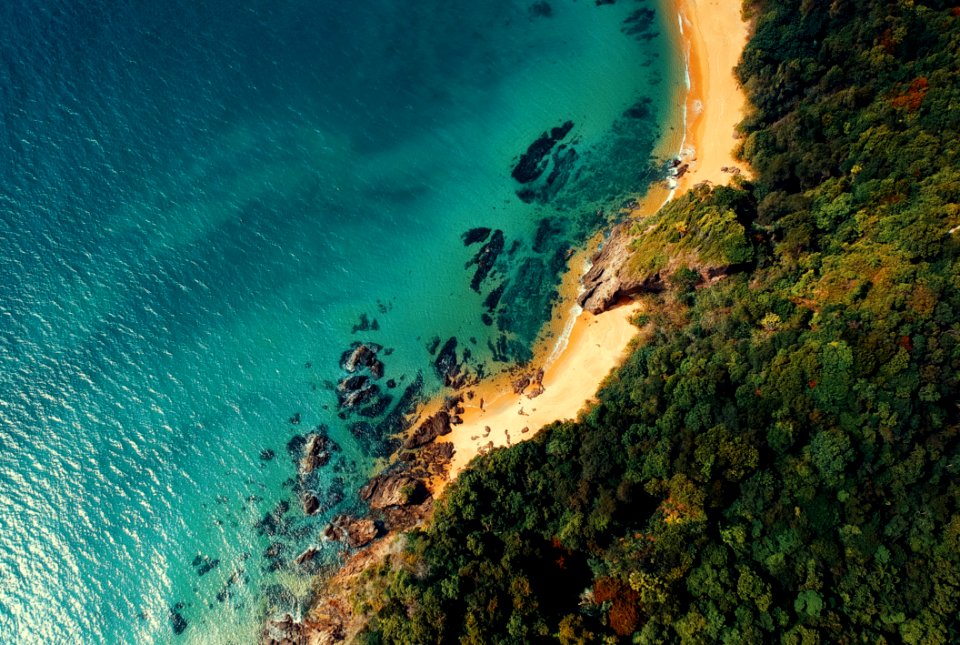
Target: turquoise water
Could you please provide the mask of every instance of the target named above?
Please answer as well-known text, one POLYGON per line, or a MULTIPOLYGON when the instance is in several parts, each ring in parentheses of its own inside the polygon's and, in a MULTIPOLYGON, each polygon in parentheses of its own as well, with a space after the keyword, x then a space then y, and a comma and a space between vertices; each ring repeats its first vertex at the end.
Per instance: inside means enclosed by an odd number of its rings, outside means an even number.
MULTIPOLYGON (((664 33, 671 20, 652 2, 523 1, 366 2, 85 2, 9 0, 0 4, 0 568, 0 642, 250 642, 265 613, 299 610, 308 596, 309 574, 288 562, 313 543, 330 515, 357 507, 355 491, 385 451, 383 419, 420 375, 422 398, 439 390, 430 346, 455 336, 474 370, 490 371, 524 358, 545 319, 564 255, 661 171, 651 152, 676 110, 673 99, 683 79, 664 33), (357 340, 380 343, 391 402, 380 417, 338 416, 333 383, 342 377, 340 354, 357 340), (331 508, 305 517, 292 487, 297 471, 286 444, 322 423, 340 448, 310 486, 331 508), (574 124, 555 163, 527 187, 510 177, 518 158, 541 134, 570 120, 574 124), (477 266, 464 267, 481 246, 465 247, 460 236, 475 226, 503 231, 504 249, 476 291, 470 287, 477 266), (285 500, 291 506, 279 528, 265 532, 260 520, 285 500), (500 305, 489 311, 483 301, 502 284, 500 305), (272 560, 263 551, 278 543, 283 555, 272 560), (358 436, 350 427, 365 419, 370 425, 358 436), (175 635, 173 616, 182 617, 186 629, 175 635)), ((335 547, 323 545, 323 560, 335 557, 335 547)))

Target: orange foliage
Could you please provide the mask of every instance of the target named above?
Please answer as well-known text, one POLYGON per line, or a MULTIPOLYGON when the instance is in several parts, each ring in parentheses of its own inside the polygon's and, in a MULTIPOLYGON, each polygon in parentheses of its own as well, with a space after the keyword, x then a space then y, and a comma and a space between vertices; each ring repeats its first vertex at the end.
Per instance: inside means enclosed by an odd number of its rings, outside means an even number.
POLYGON ((915 112, 920 107, 929 88, 929 84, 926 77, 917 77, 911 84, 906 92, 896 97, 891 100, 891 105, 896 108, 904 108, 911 112, 915 112))
POLYGON ((614 578, 607 577, 596 580, 594 584, 594 600, 598 603, 608 602, 612 603, 609 613, 609 619, 610 627, 621 637, 628 636, 636 630, 640 617, 638 609, 639 594, 627 585, 614 578))

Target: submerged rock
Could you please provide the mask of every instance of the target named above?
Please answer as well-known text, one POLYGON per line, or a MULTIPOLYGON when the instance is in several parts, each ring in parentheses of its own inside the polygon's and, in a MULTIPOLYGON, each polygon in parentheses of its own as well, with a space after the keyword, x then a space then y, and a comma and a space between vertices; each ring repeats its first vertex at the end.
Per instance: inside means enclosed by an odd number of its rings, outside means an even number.
POLYGON ((179 610, 182 608, 182 603, 178 603, 176 607, 170 609, 169 617, 174 634, 179 635, 183 633, 187 627, 188 623, 179 610))
POLYGON ((534 2, 529 8, 529 13, 532 18, 550 18, 553 14, 552 6, 544 0, 534 2))
POLYGON ((484 242, 489 236, 493 229, 486 227, 478 227, 467 230, 461 237, 464 246, 469 246, 478 243, 484 242))
POLYGON ((380 437, 394 436, 403 432, 408 426, 407 418, 415 409, 422 397, 423 383, 424 383, 422 374, 418 373, 416 377, 406 388, 391 412, 384 417, 377 426, 376 430, 380 437))
POLYGON ((201 564, 197 568, 197 572, 198 576, 203 576, 219 566, 221 562, 219 558, 212 559, 207 559, 201 564))
POLYGON ((541 176, 546 169, 547 163, 546 157, 560 140, 567 136, 574 126, 573 121, 567 121, 560 126, 552 128, 549 132, 545 132, 528 147, 527 151, 523 154, 511 173, 512 177, 521 184, 533 182, 541 176))
POLYGON ((466 263, 466 269, 475 264, 477 268, 471 280, 471 288, 475 291, 479 293, 481 284, 492 271, 497 259, 504 249, 505 243, 504 233, 500 230, 496 230, 493 234, 489 242, 483 245, 471 260, 466 263))
POLYGON ((375 317, 372 321, 365 313, 362 313, 358 324, 353 325, 351 333, 356 333, 362 331, 376 331, 380 329, 379 321, 375 317))
POLYGON ((456 337, 451 337, 443 346, 434 362, 434 368, 437 375, 447 386, 457 377, 460 372, 460 367, 458 357, 456 351, 458 343, 456 337))
POLYGON ((503 295, 506 286, 506 282, 503 282, 492 290, 486 297, 483 304, 490 314, 497 308, 503 295))
POLYGON ((288 527, 288 523, 284 515, 288 512, 290 504, 285 500, 281 500, 271 511, 265 514, 263 518, 254 525, 259 534, 272 536, 285 533, 288 527))

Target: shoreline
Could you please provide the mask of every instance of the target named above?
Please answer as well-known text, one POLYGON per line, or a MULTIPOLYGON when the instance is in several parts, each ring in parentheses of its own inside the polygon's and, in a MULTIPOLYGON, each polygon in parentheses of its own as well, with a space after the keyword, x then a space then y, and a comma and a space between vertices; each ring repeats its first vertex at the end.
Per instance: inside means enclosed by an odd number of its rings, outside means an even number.
POLYGON ((688 170, 677 180, 675 190, 680 195, 704 181, 717 185, 726 185, 737 173, 749 178, 752 174, 745 163, 736 159, 734 154, 739 137, 735 128, 745 116, 748 105, 746 96, 733 72, 748 41, 750 26, 742 18, 740 4, 723 2, 719 0, 674 0, 673 6, 677 16, 678 37, 684 53, 688 87, 684 104, 685 131, 679 158, 682 164, 688 164, 688 170))
MULTIPOLYGON (((455 451, 446 477, 432 483, 431 491, 436 497, 477 455, 534 437, 543 427, 554 422, 575 419, 595 398, 605 379, 624 361, 632 341, 643 332, 629 321, 644 308, 638 300, 622 302, 595 316, 575 305, 581 281, 602 238, 600 234, 570 260, 552 316, 534 350, 535 357, 526 373, 543 368, 543 393, 531 398, 527 389, 515 393, 513 385, 518 373, 507 372, 488 379, 473 387, 474 399, 463 402, 462 424, 455 425, 449 435, 437 438, 437 443, 452 443, 455 451), (559 328, 564 331, 558 336, 548 332, 559 328)), ((684 57, 685 90, 677 103, 682 103, 679 139, 665 135, 662 146, 669 146, 685 171, 667 187, 654 184, 628 217, 636 219, 654 214, 676 195, 684 193, 700 183, 727 185, 735 175, 751 176, 749 168, 735 158, 737 143, 736 126, 744 116, 748 101, 733 72, 749 37, 749 26, 741 17, 739 4, 724 3, 719 0, 674 0, 676 38, 684 57)), ((441 408, 442 397, 423 406, 421 419, 441 408)))
MULTIPOLYGON (((426 483, 430 495, 417 525, 428 522, 433 502, 477 455, 535 437, 545 425, 578 417, 595 398, 604 381, 623 363, 632 345, 652 330, 635 326, 631 320, 645 308, 643 299, 627 299, 594 316, 577 305, 582 279, 603 239, 601 232, 571 257, 559 288, 560 296, 534 347, 534 358, 528 367, 502 372, 465 388, 458 413, 462 421, 432 442, 435 447, 453 447, 452 460, 426 483), (516 378, 533 373, 534 381, 518 389, 516 378)), ((750 176, 750 170, 735 158, 736 126, 744 117, 748 101, 733 72, 749 37, 749 26, 741 17, 739 3, 723 3, 718 0, 673 0, 662 4, 676 16, 663 23, 672 25, 671 37, 683 56, 686 87, 677 93, 679 132, 665 133, 660 149, 666 157, 676 159, 677 176, 668 183, 651 184, 641 202, 626 217, 636 219, 653 215, 674 197, 704 182, 716 185, 729 184, 736 175, 750 176)), ((323 590, 305 616, 299 632, 311 643, 339 641, 357 632, 359 618, 350 607, 351 590, 365 584, 360 574, 398 553, 402 526, 352 554, 330 577, 319 583, 323 590)), ((418 409, 408 433, 443 408, 449 391, 433 398, 418 409)), ((293 627, 291 623, 273 623, 274 627, 293 627)))

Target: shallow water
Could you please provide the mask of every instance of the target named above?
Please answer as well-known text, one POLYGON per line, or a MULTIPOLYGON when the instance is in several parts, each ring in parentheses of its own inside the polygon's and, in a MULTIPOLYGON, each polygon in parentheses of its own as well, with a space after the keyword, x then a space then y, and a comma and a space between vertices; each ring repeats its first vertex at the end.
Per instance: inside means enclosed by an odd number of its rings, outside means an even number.
POLYGON ((546 317, 564 255, 660 172, 651 152, 673 114, 682 74, 662 32, 671 20, 652 2, 525 1, 337 2, 85 2, 10 0, 0 4, 0 509, 0 642, 248 642, 265 611, 297 609, 307 596, 309 575, 286 566, 271 572, 263 550, 280 542, 283 565, 315 541, 329 516, 356 506, 354 492, 385 448, 376 432, 358 439, 348 428, 360 417, 339 418, 332 383, 343 377, 339 356, 355 340, 380 343, 393 405, 420 373, 425 397, 439 388, 430 345, 455 336, 474 369, 494 370, 511 360, 523 360, 546 317), (322 498, 337 484, 347 492, 342 501, 315 517, 305 518, 289 484, 296 471, 286 443, 322 423, 341 449, 313 485, 322 498), (548 187, 552 163, 522 200, 511 171, 531 142, 569 119, 575 126, 560 144, 578 156, 548 187), (488 276, 472 289, 475 267, 464 268, 481 246, 464 247, 460 236, 473 226, 503 230, 504 248, 488 276), (270 536, 254 525, 284 499, 291 505, 283 527, 270 536), (483 301, 502 284, 500 305, 489 312, 483 301), (171 615, 181 616, 187 627, 176 637, 171 615))

